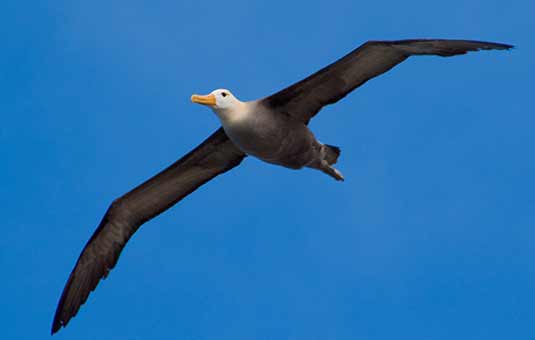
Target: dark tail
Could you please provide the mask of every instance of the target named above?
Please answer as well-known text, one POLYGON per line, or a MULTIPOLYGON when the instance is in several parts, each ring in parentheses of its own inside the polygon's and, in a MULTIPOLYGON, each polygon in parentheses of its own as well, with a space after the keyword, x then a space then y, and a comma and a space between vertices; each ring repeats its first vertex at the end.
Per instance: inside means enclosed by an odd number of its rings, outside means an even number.
POLYGON ((339 147, 330 145, 324 144, 324 158, 328 163, 330 165, 334 164, 337 162, 339 155, 340 157, 341 150, 339 147))

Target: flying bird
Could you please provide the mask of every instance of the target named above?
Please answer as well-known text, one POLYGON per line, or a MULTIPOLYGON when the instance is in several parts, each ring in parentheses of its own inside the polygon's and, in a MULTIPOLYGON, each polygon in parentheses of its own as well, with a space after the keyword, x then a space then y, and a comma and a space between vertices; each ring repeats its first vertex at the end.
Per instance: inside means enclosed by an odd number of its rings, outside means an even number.
POLYGON ((292 169, 311 168, 319 170, 338 181, 342 181, 344 177, 334 166, 341 152, 338 147, 320 143, 308 127, 308 123, 324 106, 335 103, 352 91, 369 80, 386 72, 409 57, 416 55, 435 55, 447 57, 483 50, 507 50, 514 46, 498 43, 464 40, 421 39, 417 40, 382 41, 368 41, 337 61, 306 78, 272 95, 258 100, 242 102, 227 89, 218 89, 207 95, 192 95, 191 100, 195 103, 206 105, 215 112, 222 126, 197 147, 161 172, 116 200, 111 204, 97 228, 83 249, 67 281, 58 304, 52 326, 52 335, 68 323, 98 284, 116 264, 124 246, 141 225, 168 209, 209 180, 239 165, 246 156, 250 155, 267 162, 292 169))

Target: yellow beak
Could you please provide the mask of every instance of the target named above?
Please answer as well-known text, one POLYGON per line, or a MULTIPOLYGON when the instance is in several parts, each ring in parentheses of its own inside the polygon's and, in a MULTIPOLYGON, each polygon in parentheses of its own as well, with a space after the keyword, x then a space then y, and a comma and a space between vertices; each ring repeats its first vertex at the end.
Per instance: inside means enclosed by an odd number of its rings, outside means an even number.
POLYGON ((195 95, 195 94, 191 96, 191 101, 194 103, 196 103, 209 106, 215 106, 216 104, 216 99, 215 95, 211 94, 203 96, 204 95, 195 95))

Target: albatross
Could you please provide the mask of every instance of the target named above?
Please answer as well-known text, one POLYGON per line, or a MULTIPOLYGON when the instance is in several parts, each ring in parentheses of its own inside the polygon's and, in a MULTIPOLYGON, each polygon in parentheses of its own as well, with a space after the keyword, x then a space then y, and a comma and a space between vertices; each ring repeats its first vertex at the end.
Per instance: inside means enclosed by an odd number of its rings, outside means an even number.
POLYGON ((239 165, 246 156, 254 156, 266 162, 292 169, 310 168, 318 170, 341 182, 345 177, 333 166, 337 161, 341 151, 338 147, 320 143, 308 127, 308 123, 324 106, 335 103, 369 80, 384 73, 411 56, 432 55, 447 57, 483 50, 506 50, 514 47, 507 44, 466 40, 418 39, 391 41, 368 41, 345 56, 308 77, 270 96, 257 100, 242 102, 227 89, 218 89, 207 95, 193 95, 190 101, 210 107, 220 120, 222 126, 197 147, 164 170, 124 195, 113 201, 97 228, 83 249, 62 292, 52 324, 52 335, 67 324, 86 301, 89 295, 116 264, 126 243, 142 224, 170 208, 205 183, 239 165))

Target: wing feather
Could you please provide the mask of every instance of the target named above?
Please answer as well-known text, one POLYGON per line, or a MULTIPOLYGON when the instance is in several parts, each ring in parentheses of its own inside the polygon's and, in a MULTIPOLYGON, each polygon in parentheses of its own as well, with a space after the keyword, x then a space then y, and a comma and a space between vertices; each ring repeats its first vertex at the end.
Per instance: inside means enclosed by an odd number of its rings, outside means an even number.
POLYGON ((238 165, 245 156, 228 138, 221 127, 195 149, 155 176, 118 199, 111 204, 96 230, 83 249, 76 264, 69 277, 59 301, 52 325, 52 334, 64 327, 77 312, 101 279, 106 277, 111 269, 115 266, 122 250, 127 242, 142 224, 171 207, 206 182, 238 165))
POLYGON ((435 55, 447 57, 466 53, 470 51, 491 50, 495 49, 500 50, 509 49, 514 46, 498 43, 464 40, 422 40, 372 41, 367 42, 337 61, 322 69, 301 81, 290 86, 272 95, 261 100, 263 104, 279 112, 283 112, 297 119, 306 123, 326 105, 333 104, 367 81, 386 72, 412 55, 435 55))

